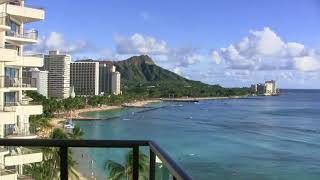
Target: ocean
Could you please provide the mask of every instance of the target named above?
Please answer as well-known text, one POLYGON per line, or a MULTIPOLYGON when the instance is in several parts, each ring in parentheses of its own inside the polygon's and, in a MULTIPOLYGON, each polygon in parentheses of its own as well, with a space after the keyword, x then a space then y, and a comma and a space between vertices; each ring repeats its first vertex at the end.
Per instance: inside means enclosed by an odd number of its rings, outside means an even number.
MULTIPOLYGON (((128 108, 102 112, 95 112, 85 113, 85 116, 95 117, 103 120, 75 121, 85 133, 84 139, 125 139, 154 140, 179 164, 196 180, 206 180, 219 179, 231 180, 235 179, 240 180, 256 179, 261 180, 320 180, 320 90, 283 90, 281 96, 265 97, 253 97, 241 99, 209 100, 196 103, 162 103, 152 104, 152 106, 161 107, 150 111, 143 109, 128 108)), ((79 164, 79 169, 86 174, 92 173, 100 179, 106 179, 105 163, 108 159, 123 162, 124 150, 117 149, 107 150, 97 148, 76 150, 75 155, 80 158, 79 153, 86 154, 79 164)))

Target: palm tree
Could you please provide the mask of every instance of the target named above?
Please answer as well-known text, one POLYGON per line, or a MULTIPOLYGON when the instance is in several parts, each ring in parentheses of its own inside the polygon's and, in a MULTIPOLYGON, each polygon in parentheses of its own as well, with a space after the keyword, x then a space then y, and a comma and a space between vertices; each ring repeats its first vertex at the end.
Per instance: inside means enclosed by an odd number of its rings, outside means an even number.
MULTIPOLYGON (((28 165, 25 165, 25 166, 24 170, 26 175, 28 175, 37 180, 48 179, 59 179, 60 167, 60 161, 59 148, 53 147, 46 147, 42 149, 43 155, 43 161, 41 162, 28 165)), ((58 128, 55 128, 50 135, 51 140, 52 139, 59 139, 61 140, 70 138, 67 133, 65 133, 62 129, 58 128)), ((68 169, 70 173, 70 176, 74 177, 78 176, 74 173, 74 167, 76 163, 72 158, 72 153, 71 149, 68 149, 68 169)))
POLYGON ((84 133, 78 125, 77 125, 73 128, 72 133, 68 133, 69 137, 72 139, 80 140, 84 134, 84 133))
MULTIPOLYGON (((105 168, 109 171, 109 175, 108 179, 113 180, 122 180, 120 179, 132 180, 133 172, 133 152, 131 149, 126 155, 124 164, 121 164, 111 160, 109 160, 106 162, 106 166, 105 168)), ((139 179, 143 180, 147 180, 148 179, 148 175, 147 174, 149 166, 147 165, 149 164, 148 160, 148 156, 143 153, 140 152, 139 155, 139 179)))

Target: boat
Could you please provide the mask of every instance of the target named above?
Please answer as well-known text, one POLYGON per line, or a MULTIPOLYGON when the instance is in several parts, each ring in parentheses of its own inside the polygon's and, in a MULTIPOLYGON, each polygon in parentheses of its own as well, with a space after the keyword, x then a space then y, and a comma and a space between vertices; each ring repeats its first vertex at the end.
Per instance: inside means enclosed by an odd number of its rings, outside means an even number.
POLYGON ((68 119, 64 124, 64 128, 69 129, 74 129, 74 125, 71 119, 68 119))

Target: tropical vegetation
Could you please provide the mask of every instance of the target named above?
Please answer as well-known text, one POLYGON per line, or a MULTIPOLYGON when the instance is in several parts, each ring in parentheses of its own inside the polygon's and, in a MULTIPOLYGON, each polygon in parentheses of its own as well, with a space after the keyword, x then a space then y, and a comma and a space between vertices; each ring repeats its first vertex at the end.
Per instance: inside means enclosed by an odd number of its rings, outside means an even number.
MULTIPOLYGON (((27 175, 36 180, 51 179, 59 179, 60 169, 60 163, 59 148, 55 147, 45 147, 41 149, 43 154, 43 161, 36 163, 24 165, 24 174, 27 175)), ((54 139, 80 139, 83 134, 79 126, 75 126, 72 133, 67 133, 63 130, 59 128, 55 128, 51 133, 49 137, 49 138, 54 139)), ((77 177, 77 175, 74 170, 74 167, 76 164, 72 157, 72 151, 70 148, 68 151, 68 166, 70 174, 70 177, 77 177)))
MULTIPOLYGON (((107 160, 105 167, 106 169, 109 173, 108 179, 113 180, 120 180, 124 179, 128 180, 132 180, 133 174, 133 152, 131 149, 125 156, 125 162, 123 163, 119 163, 112 160, 107 160)), ((139 152, 139 180, 146 180, 148 179, 149 163, 148 156, 141 152, 139 152)))

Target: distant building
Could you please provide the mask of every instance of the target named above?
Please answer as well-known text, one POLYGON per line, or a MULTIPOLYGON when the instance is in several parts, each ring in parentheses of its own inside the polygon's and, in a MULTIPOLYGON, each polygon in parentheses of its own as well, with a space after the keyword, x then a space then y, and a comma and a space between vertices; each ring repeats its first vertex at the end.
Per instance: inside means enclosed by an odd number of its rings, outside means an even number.
POLYGON ((264 95, 268 96, 277 95, 280 93, 279 90, 280 89, 277 89, 275 80, 271 80, 269 81, 265 81, 265 84, 261 84, 261 83, 255 85, 251 85, 251 91, 257 93, 259 95, 264 95))
POLYGON ((112 94, 118 95, 121 94, 121 87, 120 85, 121 77, 120 73, 116 71, 117 72, 112 72, 112 94))
POLYGON ((112 92, 112 73, 115 72, 115 66, 111 63, 113 62, 107 61, 103 61, 99 63, 99 94, 108 94, 112 92))
POLYGON ((271 81, 266 81, 265 84, 265 95, 273 95, 277 93, 276 86, 276 84, 274 80, 269 80, 271 81))
POLYGON ((46 71, 41 71, 37 68, 33 68, 31 69, 23 72, 23 76, 26 77, 30 78, 35 79, 37 90, 38 93, 46 97, 48 97, 48 72, 46 71))
POLYGON ((250 89, 252 90, 250 91, 256 93, 257 91, 257 84, 252 84, 250 89))
POLYGON ((263 95, 265 92, 265 88, 264 84, 259 84, 261 83, 257 84, 257 91, 256 91, 258 95, 263 95))
POLYGON ((70 95, 70 70, 71 56, 66 54, 60 54, 58 50, 54 51, 49 51, 49 55, 45 55, 44 62, 44 70, 48 71, 48 96, 50 97, 54 97, 60 99, 68 98, 70 95))
POLYGON ((70 85, 74 87, 75 96, 76 95, 99 95, 99 62, 83 61, 72 62, 70 65, 71 70, 70 71, 70 85))

